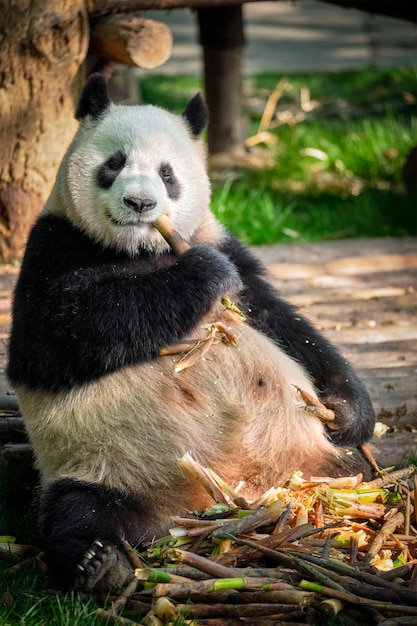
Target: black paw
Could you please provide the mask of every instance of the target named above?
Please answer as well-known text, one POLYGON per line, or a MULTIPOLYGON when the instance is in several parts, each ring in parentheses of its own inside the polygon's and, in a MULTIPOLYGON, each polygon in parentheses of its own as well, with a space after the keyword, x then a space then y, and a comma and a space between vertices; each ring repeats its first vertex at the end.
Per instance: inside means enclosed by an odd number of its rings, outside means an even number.
POLYGON ((124 585, 133 576, 133 570, 124 554, 114 545, 109 542, 95 540, 84 554, 82 559, 76 566, 76 579, 72 588, 79 593, 81 597, 86 597, 93 592, 100 593, 105 593, 124 585))
POLYGON ((329 429, 329 436, 336 445, 357 447, 372 437, 375 421, 375 414, 371 403, 368 397, 358 397, 351 399, 332 396, 319 398, 327 408, 332 409, 335 413, 335 420, 329 429))
POLYGON ((197 274, 200 284, 205 284, 205 289, 211 292, 213 296, 222 296, 231 293, 235 293, 241 290, 242 286, 242 282, 236 267, 229 259, 229 258, 216 248, 211 246, 197 246, 187 251, 181 258, 181 262, 188 263, 197 274))

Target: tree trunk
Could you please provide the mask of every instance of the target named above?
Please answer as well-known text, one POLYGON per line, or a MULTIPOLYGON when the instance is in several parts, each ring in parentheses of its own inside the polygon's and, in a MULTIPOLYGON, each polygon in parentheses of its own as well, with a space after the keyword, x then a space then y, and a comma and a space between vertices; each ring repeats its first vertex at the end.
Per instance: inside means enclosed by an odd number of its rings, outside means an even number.
POLYGON ((243 152, 246 133, 243 111, 242 80, 242 49, 244 42, 242 8, 241 5, 199 9, 198 14, 200 33, 200 42, 203 46, 205 95, 209 111, 208 144, 210 154, 226 152, 231 154, 243 152))
POLYGON ((0 188, 0 261, 11 262, 21 257, 29 230, 50 192, 58 165, 76 129, 76 124, 73 118, 74 103, 85 77, 80 69, 87 53, 89 37, 88 17, 84 0, 35 0, 29 3, 24 0, 4 0, 0 18, 0 44, 2 52, 0 59, 0 188))

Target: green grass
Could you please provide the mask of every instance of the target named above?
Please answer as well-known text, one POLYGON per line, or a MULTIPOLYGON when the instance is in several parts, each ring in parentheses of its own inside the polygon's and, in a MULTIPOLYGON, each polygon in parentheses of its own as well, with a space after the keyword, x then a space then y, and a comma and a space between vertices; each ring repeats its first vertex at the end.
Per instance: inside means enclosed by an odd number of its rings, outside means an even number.
POLYGON ((8 573, 9 568, 14 562, 7 558, 5 562, 0 563, 0 587, 2 591, 0 611, 0 626, 42 626, 48 624, 48 626, 85 626, 102 625, 107 623, 95 616, 97 606, 93 599, 83 604, 71 595, 61 596, 48 594, 47 587, 47 578, 38 574, 33 563, 13 575, 8 573))
MULTIPOLYGON (((402 177, 402 167, 411 148, 417 144, 417 119, 415 115, 417 68, 408 67, 327 73, 288 75, 287 87, 277 105, 277 113, 302 114, 302 120, 269 129, 271 143, 254 148, 257 166, 247 167, 237 164, 213 172, 213 211, 230 230, 248 244, 260 244, 294 240, 309 241, 344 238, 417 235, 416 193, 407 192, 402 177), (300 89, 306 90, 313 105, 311 112, 303 114, 300 107, 300 89)), ((199 80, 192 77, 149 76, 140 81, 143 101, 156 103, 180 113, 192 95, 202 88, 199 80)), ((245 85, 249 114, 249 135, 256 134, 265 102, 281 77, 275 74, 266 74, 246 79, 245 85)))

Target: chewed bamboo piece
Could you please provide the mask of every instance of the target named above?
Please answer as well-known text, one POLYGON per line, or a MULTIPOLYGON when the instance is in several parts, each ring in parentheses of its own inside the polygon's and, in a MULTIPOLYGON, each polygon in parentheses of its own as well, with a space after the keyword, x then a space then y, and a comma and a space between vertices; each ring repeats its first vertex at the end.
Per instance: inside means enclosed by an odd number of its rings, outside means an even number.
POLYGON ((337 429, 338 427, 335 423, 335 415, 334 411, 328 408, 319 400, 304 390, 297 386, 295 386, 298 392, 305 403, 305 406, 302 407, 305 411, 316 417, 321 421, 325 423, 329 428, 333 429, 337 429))

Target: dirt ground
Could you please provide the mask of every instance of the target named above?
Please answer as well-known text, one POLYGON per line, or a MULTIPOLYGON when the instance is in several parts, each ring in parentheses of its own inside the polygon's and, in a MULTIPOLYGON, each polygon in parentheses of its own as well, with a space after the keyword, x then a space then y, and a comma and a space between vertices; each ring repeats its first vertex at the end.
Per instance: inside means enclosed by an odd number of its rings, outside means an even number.
MULTIPOLYGON (((254 253, 267 265, 272 283, 309 318, 314 322, 354 365, 369 391, 379 420, 388 426, 388 432, 381 437, 374 437, 370 447, 382 467, 405 463, 412 453, 417 453, 417 238, 366 240, 348 240, 315 244, 300 244, 278 245, 253 248, 254 253)), ((13 287, 18 275, 18 268, 8 266, 0 268, 0 397, 12 393, 5 376, 7 346, 11 317, 10 311, 13 287)))

